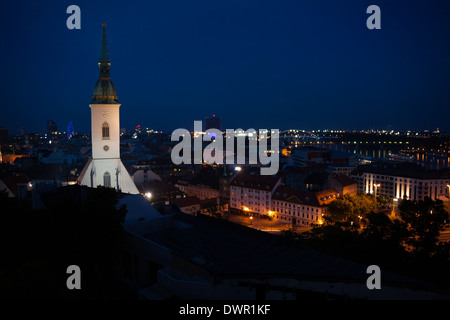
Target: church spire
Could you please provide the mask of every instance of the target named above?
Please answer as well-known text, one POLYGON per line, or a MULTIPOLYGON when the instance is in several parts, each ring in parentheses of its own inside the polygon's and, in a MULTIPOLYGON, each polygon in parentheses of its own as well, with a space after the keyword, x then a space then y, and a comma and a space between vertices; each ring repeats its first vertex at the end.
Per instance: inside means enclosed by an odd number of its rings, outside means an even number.
POLYGON ((110 66, 111 64, 109 58, 107 42, 106 31, 106 23, 102 23, 102 32, 101 51, 99 63, 100 73, 100 79, 106 80, 110 78, 109 72, 110 66))
POLYGON ((102 26, 102 33, 101 52, 100 59, 99 63, 106 63, 110 64, 108 50, 107 44, 106 29, 106 23, 103 23, 102 26))
POLYGON ((104 22, 102 25, 102 31, 101 50, 99 62, 98 62, 100 74, 99 79, 95 85, 92 99, 92 103, 99 104, 111 104, 118 103, 116 91, 114 86, 110 78, 110 63, 107 43, 106 32, 106 25, 104 22))

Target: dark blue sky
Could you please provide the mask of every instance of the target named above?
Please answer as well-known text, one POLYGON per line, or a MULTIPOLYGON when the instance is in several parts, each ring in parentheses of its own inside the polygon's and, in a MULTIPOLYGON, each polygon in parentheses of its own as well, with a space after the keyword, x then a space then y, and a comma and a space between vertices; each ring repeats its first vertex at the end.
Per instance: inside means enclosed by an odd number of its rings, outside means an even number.
POLYGON ((178 128, 192 128, 194 120, 203 120, 205 116, 215 114, 222 118, 223 128, 241 128, 366 129, 370 128, 404 130, 442 129, 450 131, 450 1, 311 0, 303 1, 268 0, 148 1, 77 1, 2 1, 0 31, 1 109, 0 125, 15 133, 22 126, 25 132, 45 131, 47 118, 56 120, 60 128, 73 120, 76 131, 90 131, 90 113, 89 104, 98 73, 102 21, 106 22, 112 77, 121 104, 121 127, 131 127, 137 124, 168 131, 178 128), (371 3, 381 7, 381 30, 367 30, 366 25, 366 9, 371 3), (81 8, 81 30, 68 30, 66 8, 74 3, 81 8))

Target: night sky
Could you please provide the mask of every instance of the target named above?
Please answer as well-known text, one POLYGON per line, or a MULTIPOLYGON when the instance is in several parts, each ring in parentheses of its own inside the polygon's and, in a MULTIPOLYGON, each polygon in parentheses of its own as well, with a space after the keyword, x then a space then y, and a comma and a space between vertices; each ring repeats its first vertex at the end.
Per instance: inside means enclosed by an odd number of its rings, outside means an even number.
POLYGON ((56 119, 60 130, 70 121, 74 122, 76 132, 90 131, 90 100, 98 75, 102 23, 106 22, 112 78, 121 106, 121 127, 131 128, 138 124, 158 130, 172 131, 177 128, 191 129, 194 121, 214 114, 222 118, 222 128, 289 129, 339 129, 450 130, 450 1, 317 0, 297 1, 272 0, 144 1, 2 1, 0 25, 1 42, 0 59, 1 126, 7 126, 12 134, 22 128, 26 132, 45 132, 47 119, 56 119), (81 30, 68 30, 66 8, 73 3, 81 7, 81 30), (381 30, 367 30, 367 6, 375 4, 381 8, 381 30))

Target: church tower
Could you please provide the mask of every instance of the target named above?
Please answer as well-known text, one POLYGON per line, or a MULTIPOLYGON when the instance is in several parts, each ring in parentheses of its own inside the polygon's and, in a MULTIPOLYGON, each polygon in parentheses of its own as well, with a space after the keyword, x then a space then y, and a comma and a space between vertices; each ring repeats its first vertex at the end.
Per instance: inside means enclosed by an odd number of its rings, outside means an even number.
POLYGON ((78 180, 79 184, 91 187, 101 186, 114 188, 125 193, 138 194, 139 192, 128 172, 120 160, 120 104, 117 97, 116 90, 110 78, 110 63, 107 44, 106 33, 106 26, 104 22, 103 24, 100 60, 98 64, 100 71, 99 78, 94 88, 92 99, 90 104, 91 112, 91 131, 92 155, 82 172, 78 180))

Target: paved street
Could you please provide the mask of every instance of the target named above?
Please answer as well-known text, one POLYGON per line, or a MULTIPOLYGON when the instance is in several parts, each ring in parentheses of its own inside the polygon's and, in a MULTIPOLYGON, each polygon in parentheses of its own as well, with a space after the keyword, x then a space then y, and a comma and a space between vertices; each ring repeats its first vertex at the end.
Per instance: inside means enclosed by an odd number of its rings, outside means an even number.
MULTIPOLYGON (((252 219, 248 216, 233 214, 229 214, 228 221, 236 223, 259 230, 272 233, 278 233, 283 230, 287 230, 292 229, 292 225, 288 223, 284 223, 279 221, 270 220, 266 218, 262 218, 254 217, 252 219)), ((441 241, 450 241, 450 228, 448 228, 441 233, 438 239, 441 241)), ((293 231, 300 232, 308 231, 311 228, 302 228, 298 227, 293 231)))
MULTIPOLYGON (((249 216, 230 214, 227 220, 236 223, 259 230, 274 233, 278 233, 283 230, 287 230, 292 229, 292 224, 282 222, 274 220, 270 220, 266 218, 262 218, 254 217, 251 220, 249 216)), ((295 231, 300 232, 308 230, 310 228, 295 228, 295 231)))

